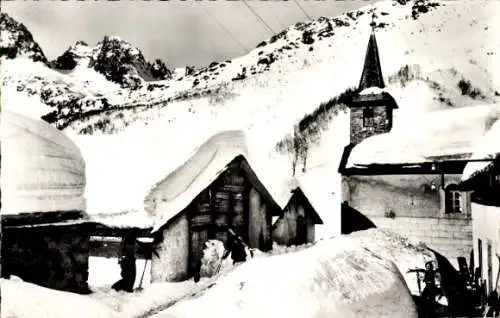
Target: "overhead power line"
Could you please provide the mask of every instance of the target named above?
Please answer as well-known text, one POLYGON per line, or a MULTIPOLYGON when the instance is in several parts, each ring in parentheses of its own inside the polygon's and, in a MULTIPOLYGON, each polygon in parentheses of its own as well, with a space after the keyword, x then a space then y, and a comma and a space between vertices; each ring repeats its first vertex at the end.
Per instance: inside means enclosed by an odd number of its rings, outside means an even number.
POLYGON ((313 20, 302 6, 301 6, 297 0, 294 0, 294 1, 296 4, 304 14, 309 20, 313 20))
POLYGON ((253 10, 245 0, 242 0, 242 1, 251 12, 261 21, 264 26, 274 35, 276 33, 265 21, 255 10, 253 10))
POLYGON ((201 3, 201 2, 196 1, 194 2, 198 2, 204 10, 219 26, 222 29, 243 49, 245 53, 248 53, 248 49, 238 40, 236 36, 234 36, 232 32, 227 29, 214 15, 209 12, 207 8, 204 7, 201 3))

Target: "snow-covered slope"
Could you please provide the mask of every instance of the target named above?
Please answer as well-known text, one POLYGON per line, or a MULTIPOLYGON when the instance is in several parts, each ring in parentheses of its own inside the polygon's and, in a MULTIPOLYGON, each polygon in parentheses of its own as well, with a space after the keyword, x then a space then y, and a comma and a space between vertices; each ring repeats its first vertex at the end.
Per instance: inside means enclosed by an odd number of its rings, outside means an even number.
MULTIPOLYGON (((111 156, 104 162, 120 162, 120 156, 137 156, 136 165, 128 169, 141 171, 152 159, 145 159, 141 151, 144 144, 160 152, 169 152, 168 160, 164 160, 163 170, 175 170, 193 150, 210 136, 222 130, 243 130, 248 138, 249 150, 255 159, 254 166, 277 200, 287 201, 291 185, 291 156, 276 149, 276 143, 292 132, 294 125, 310 113, 309 119, 300 123, 308 141, 306 174, 314 172, 318 177, 314 179, 324 198, 333 192, 340 193, 332 184, 337 184, 336 166, 343 148, 348 142, 348 117, 344 107, 318 107, 349 88, 356 86, 360 77, 373 12, 376 16, 377 38, 382 68, 389 91, 399 104, 393 124, 403 126, 417 114, 423 115, 438 110, 449 110, 471 105, 492 104, 497 100, 500 89, 498 56, 500 52, 499 27, 497 20, 500 4, 496 1, 394 1, 386 0, 337 17, 325 17, 291 26, 258 46, 246 55, 229 61, 216 62, 187 74, 182 68, 175 71, 172 79, 148 83, 134 90, 120 88, 103 90, 72 101, 76 106, 54 102, 50 119, 57 126, 78 134, 91 134, 85 141, 89 148, 88 153, 103 151, 106 138, 102 134, 112 134, 115 142, 130 147, 111 156), (161 143, 157 138, 161 131, 161 143)), ((42 93, 36 73, 19 74, 17 69, 7 65, 21 61, 7 60, 3 78, 2 96, 7 107, 15 107, 16 96, 32 92, 34 98, 42 93), (19 91, 15 88, 24 80, 34 88, 19 91)), ((123 169, 118 177, 124 181, 133 180, 123 169)), ((49 72, 40 66, 42 83, 49 72)), ((76 83, 70 89, 82 92, 80 84, 76 83)), ((44 83, 43 88, 53 90, 53 83, 44 83)), ((97 160, 89 166, 95 166, 98 172, 101 161, 97 160)), ((67 80, 66 74, 61 74, 62 82, 67 80)), ((63 91, 58 98, 69 95, 63 91)))
POLYGON ((62 55, 58 57, 54 63, 55 68, 61 70, 72 70, 77 67, 82 68, 90 68, 104 75, 108 80, 119 84, 123 87, 131 88, 135 88, 147 81, 170 78, 171 73, 161 60, 156 60, 154 64, 149 63, 138 48, 116 36, 105 36, 104 39, 92 47, 82 41, 78 41, 72 46, 67 49, 62 55))

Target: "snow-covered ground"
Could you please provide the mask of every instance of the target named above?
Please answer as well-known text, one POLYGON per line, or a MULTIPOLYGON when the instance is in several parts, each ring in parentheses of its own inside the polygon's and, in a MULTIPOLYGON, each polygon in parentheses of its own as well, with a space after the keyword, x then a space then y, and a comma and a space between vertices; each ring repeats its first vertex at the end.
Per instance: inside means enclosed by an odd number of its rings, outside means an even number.
POLYGON ((236 268, 226 276, 220 278, 214 286, 203 294, 188 298, 152 317, 197 317, 201 314, 216 317, 323 317, 329 316, 342 317, 416 317, 415 306, 403 277, 398 269, 404 262, 400 258, 407 259, 408 255, 413 253, 413 262, 418 263, 424 260, 424 255, 415 251, 413 247, 405 247, 402 241, 388 240, 391 236, 380 233, 376 230, 360 234, 366 241, 360 243, 356 237, 345 237, 320 241, 308 248, 294 252, 267 257, 255 258, 236 268))
MULTIPOLYGON (((89 259, 89 276, 88 281, 89 285, 93 290, 97 289, 101 290, 110 289, 112 285, 120 279, 121 279, 120 272, 121 270, 117 258, 112 258, 92 256, 89 259)), ((143 259, 138 259, 136 262, 136 269, 137 273, 134 288, 139 288, 142 274, 144 271, 144 275, 142 283, 143 288, 151 283, 151 262, 143 259)))
POLYGON ((203 278, 198 284, 190 280, 178 283, 161 283, 145 284, 144 289, 131 294, 110 290, 108 285, 115 281, 117 268, 109 259, 91 258, 90 282, 95 292, 88 296, 59 292, 11 279, 2 281, 2 317, 49 317, 54 318, 79 317, 144 317, 157 313, 156 317, 197 317, 201 311, 210 317, 219 314, 223 317, 269 317, 281 314, 286 317, 322 317, 326 314, 336 313, 345 317, 355 316, 372 317, 414 317, 414 305, 409 293, 418 293, 414 274, 405 274, 408 269, 422 267, 425 261, 435 259, 422 243, 410 240, 385 230, 372 229, 346 236, 321 240, 313 245, 288 248, 277 247, 269 254, 260 253, 237 268, 224 267, 219 278, 203 278))

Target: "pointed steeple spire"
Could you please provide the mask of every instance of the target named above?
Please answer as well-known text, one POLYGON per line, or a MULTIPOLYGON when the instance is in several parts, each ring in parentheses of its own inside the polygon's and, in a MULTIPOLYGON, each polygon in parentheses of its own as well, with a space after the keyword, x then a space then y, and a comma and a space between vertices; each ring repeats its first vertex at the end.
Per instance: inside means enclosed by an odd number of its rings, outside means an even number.
POLYGON ((372 31, 369 40, 366 52, 363 70, 359 85, 359 91, 372 87, 384 88, 385 86, 384 82, 380 63, 380 59, 375 34, 374 27, 374 23, 372 23, 372 31))

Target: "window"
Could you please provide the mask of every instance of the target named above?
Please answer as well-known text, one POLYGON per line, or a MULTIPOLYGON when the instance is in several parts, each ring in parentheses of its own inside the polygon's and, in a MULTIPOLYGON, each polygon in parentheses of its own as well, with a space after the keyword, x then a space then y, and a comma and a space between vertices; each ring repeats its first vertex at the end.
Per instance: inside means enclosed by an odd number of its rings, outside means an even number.
POLYGON ((456 185, 452 183, 452 185, 447 186, 445 190, 445 213, 447 214, 451 214, 462 213, 462 195, 460 191, 456 185))
POLYGON ((366 108, 364 109, 363 110, 363 127, 372 127, 374 124, 374 112, 372 108, 366 108))

